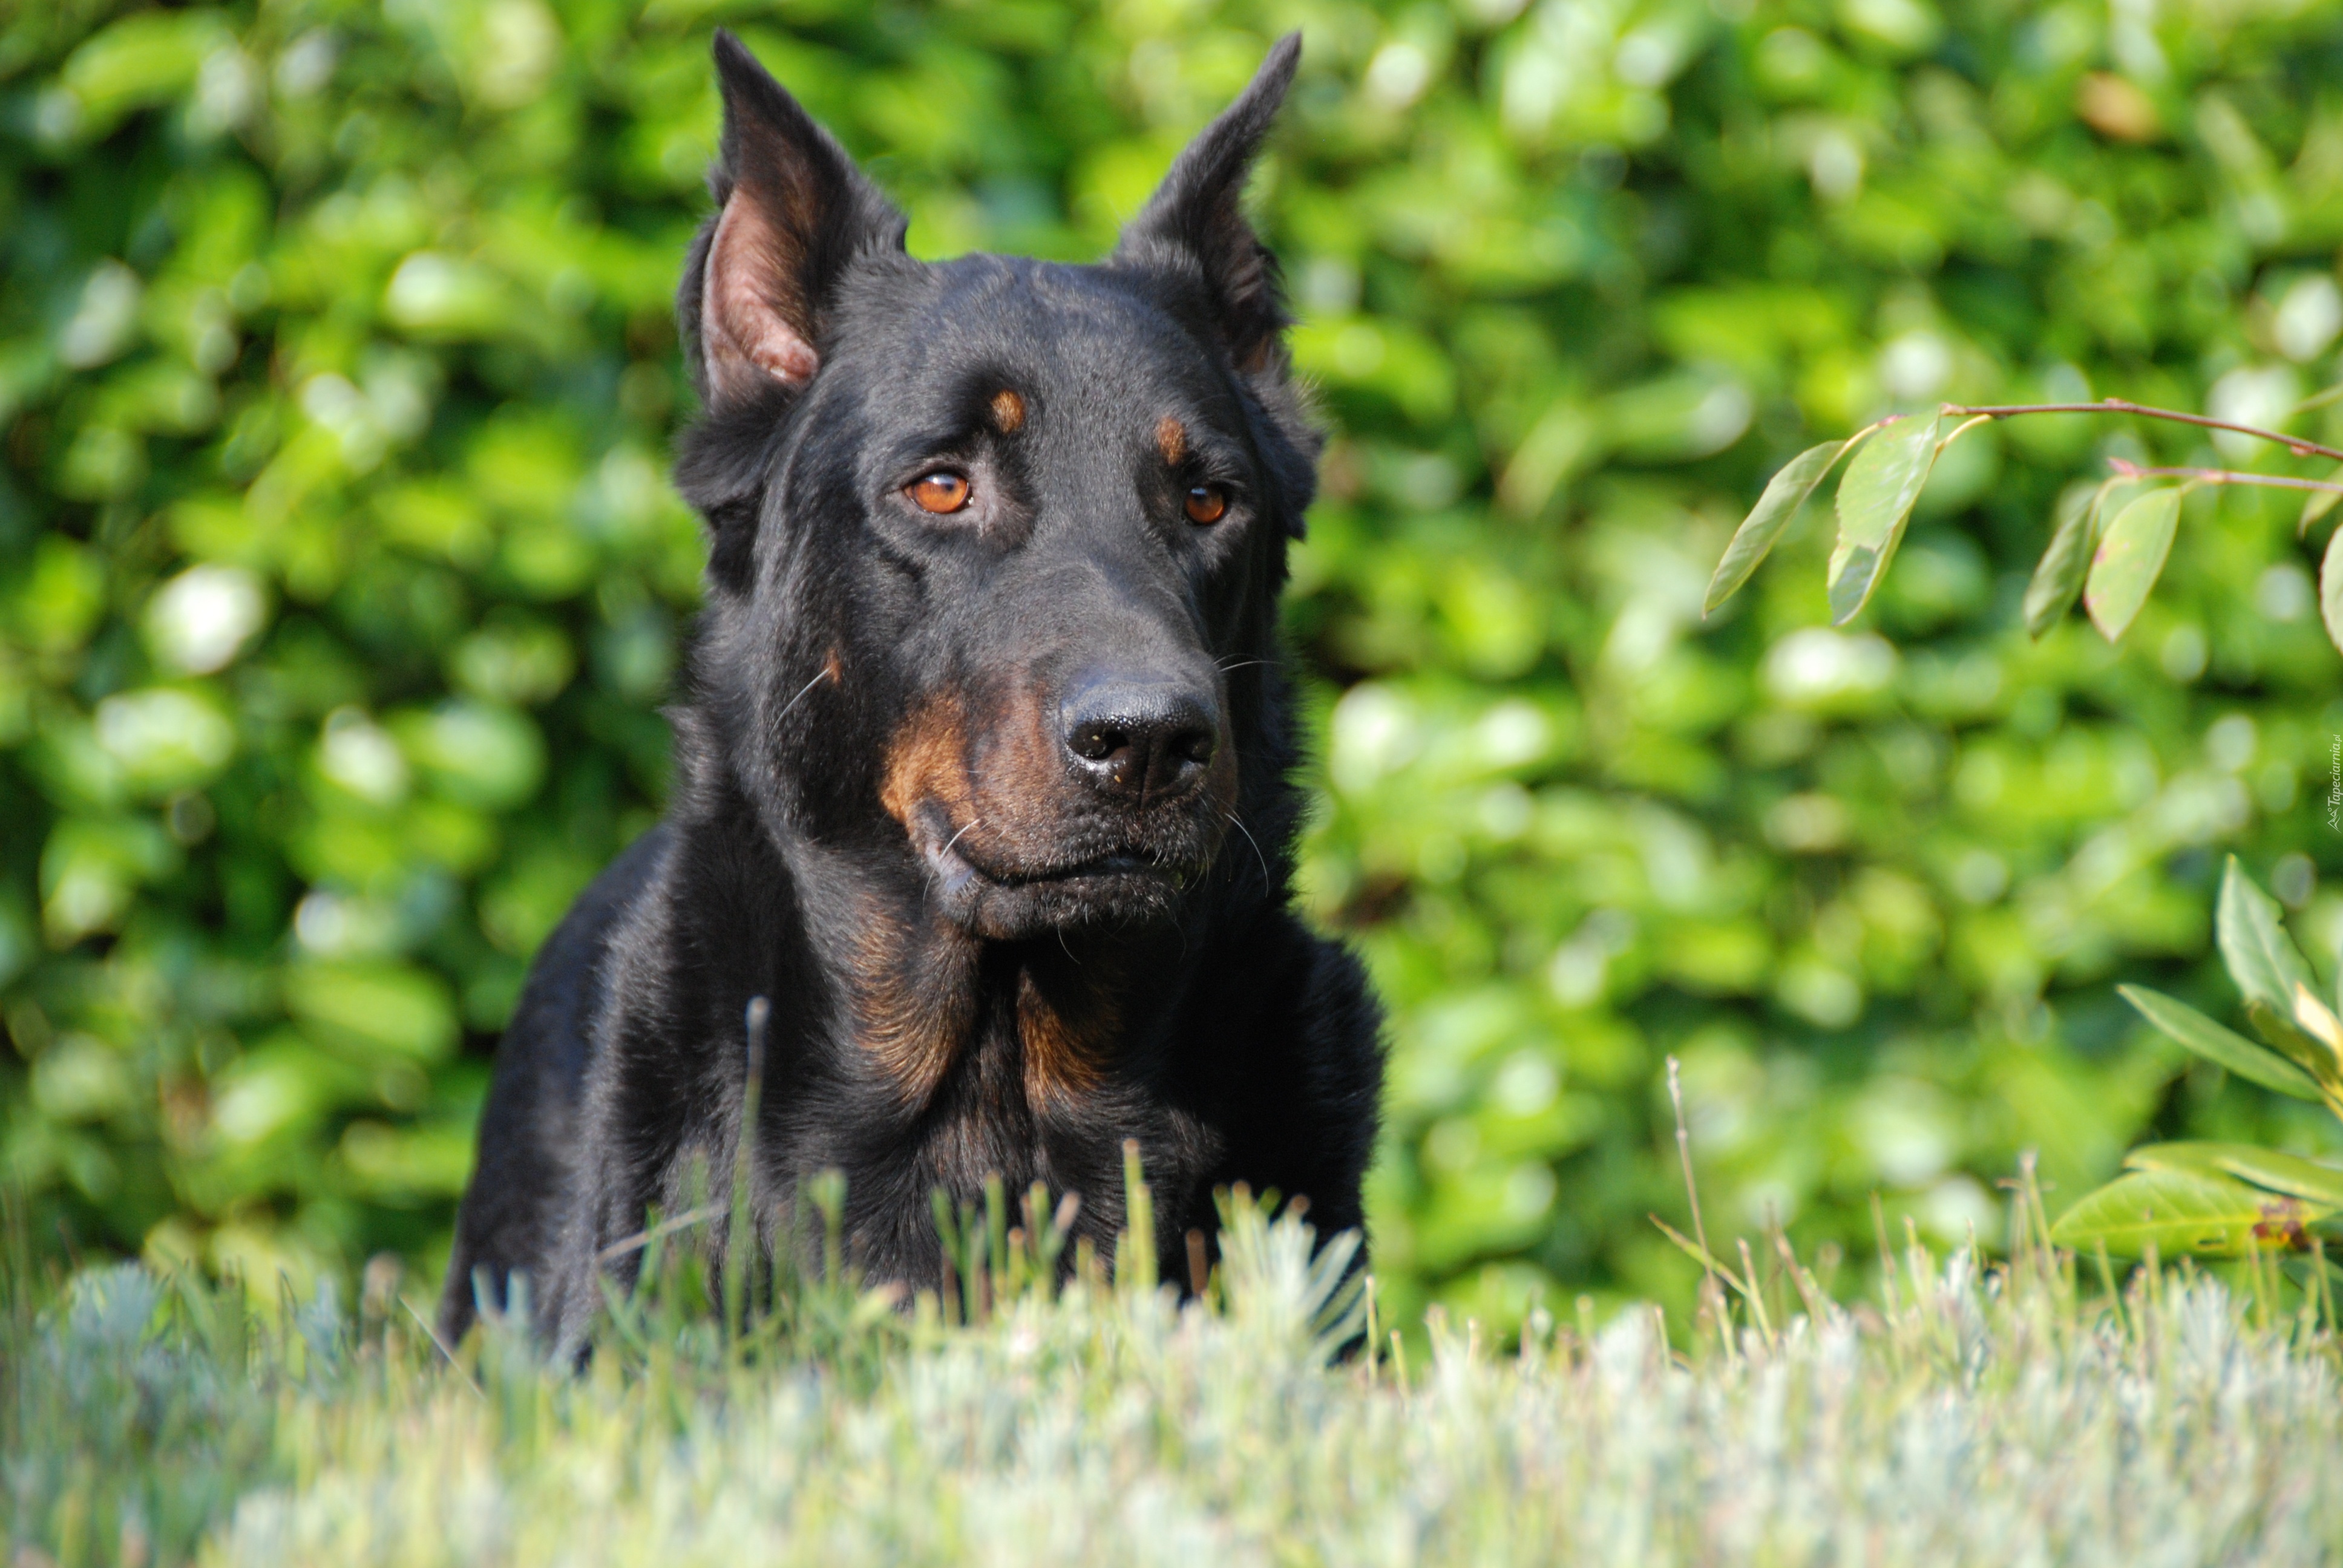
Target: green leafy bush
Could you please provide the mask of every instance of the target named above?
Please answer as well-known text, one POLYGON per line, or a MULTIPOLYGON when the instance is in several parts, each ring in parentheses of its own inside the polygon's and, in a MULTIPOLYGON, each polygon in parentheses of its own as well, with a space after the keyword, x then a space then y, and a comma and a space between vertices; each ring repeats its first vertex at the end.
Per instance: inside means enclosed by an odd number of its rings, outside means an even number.
POLYGON ((667 304, 714 129, 707 32, 734 25, 906 205, 914 250, 1099 255, 1180 145, 1289 25, 1305 30, 1303 80, 1258 196, 1303 317, 1295 345, 1336 433, 1292 593, 1292 637, 1314 679, 1325 806, 1306 846, 1308 908, 1360 941, 1393 1008, 1395 1059, 1372 1217, 1393 1320, 1436 1298, 1510 1322, 1536 1292, 1690 1296, 1694 1271, 1644 1220, 1680 1204, 1657 1063, 1678 1054, 1714 1225, 1782 1220, 1810 1246, 1868 1237, 1870 1193, 1941 1238, 1999 1235, 1994 1181, 2031 1145, 2064 1194, 2105 1178, 2142 1132, 2331 1150, 2328 1121, 2190 1066, 2115 996, 2120 980, 2203 999, 2218 854, 2232 849, 2277 891, 2320 965, 2343 934, 2327 796, 2343 706, 2293 505, 2237 491, 2192 495, 2163 581, 2115 650, 2075 623, 2029 639, 2024 587, 2064 483, 2101 457, 2194 458, 2077 417, 1979 429, 1944 454, 1868 609, 1833 630, 1814 537, 1708 624, 1702 585, 1764 478, 1796 452, 1900 404, 2126 397, 2261 417, 2333 379, 2343 218, 2343 31, 2321 6, 1945 8, 1923 0, 1472 0, 1463 4, 771 5, 297 0, 174 11, 69 0, 0 22, 0 1002, 5 1162, 77 1241, 307 1276, 391 1248, 436 1265, 493 1042, 532 950, 597 867, 658 809, 666 734, 656 715, 694 598, 699 538, 663 481, 665 443, 684 406, 667 304))

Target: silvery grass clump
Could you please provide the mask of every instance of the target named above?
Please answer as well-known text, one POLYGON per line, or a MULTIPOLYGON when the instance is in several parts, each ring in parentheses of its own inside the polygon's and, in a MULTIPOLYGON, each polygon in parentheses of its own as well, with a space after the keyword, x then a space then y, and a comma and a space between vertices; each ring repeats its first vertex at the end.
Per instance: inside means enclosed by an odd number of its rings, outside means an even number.
POLYGON ((1674 1350, 1654 1309, 1563 1328, 1538 1315, 1513 1350, 1435 1319, 1428 1355, 1366 1330, 1367 1302, 1298 1219, 1232 1203, 1223 1258, 1197 1300, 1081 1256, 1062 1285, 1047 1251, 1061 1229, 1030 1204, 1013 1227, 999 1201, 962 1219, 951 1289, 906 1306, 825 1271, 726 1291, 699 1251, 653 1259, 582 1373, 549 1367, 513 1324, 491 1324, 447 1362, 379 1277, 356 1315, 320 1300, 256 1312, 241 1297, 126 1265, 79 1273, 35 1307, 18 1276, 7 1313, 5 1497, 15 1565, 179 1559, 223 1564, 1105 1563, 2173 1563, 2333 1561, 2343 1545, 2343 1402, 2323 1303, 2289 1315, 2190 1270, 2145 1270, 2112 1298, 2079 1287, 2071 1258, 2035 1241, 2006 1266, 1910 1249, 1888 1260, 1877 1301, 1835 1305, 1784 1252, 1774 1302, 1712 1293, 1699 1336, 1674 1350))

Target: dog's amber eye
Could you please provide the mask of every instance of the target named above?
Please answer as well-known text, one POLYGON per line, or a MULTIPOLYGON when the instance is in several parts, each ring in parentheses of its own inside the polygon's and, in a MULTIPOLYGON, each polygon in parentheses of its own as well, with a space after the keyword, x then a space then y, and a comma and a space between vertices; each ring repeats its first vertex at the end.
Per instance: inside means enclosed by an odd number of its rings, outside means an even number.
POLYGON ((1186 514, 1192 522, 1199 525, 1209 525, 1220 519, 1227 510, 1227 495, 1219 486, 1201 485, 1187 491, 1184 506, 1186 514))
POLYGON ((914 502, 929 513, 947 514, 958 511, 968 504, 970 491, 970 482, 965 476, 948 470, 939 469, 921 476, 910 486, 907 492, 914 502))

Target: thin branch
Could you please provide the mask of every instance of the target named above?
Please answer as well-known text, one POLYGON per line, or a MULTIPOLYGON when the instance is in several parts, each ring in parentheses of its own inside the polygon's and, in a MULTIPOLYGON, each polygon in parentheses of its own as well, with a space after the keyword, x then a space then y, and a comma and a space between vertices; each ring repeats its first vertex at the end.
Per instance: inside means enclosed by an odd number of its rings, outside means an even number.
POLYGON ((2097 403, 1990 406, 1941 405, 1941 411, 1950 415, 1999 419, 2019 415, 2057 413, 2135 415, 2241 434, 2281 445, 2297 456, 2316 456, 2343 464, 2343 450, 2267 429, 2175 410, 2164 409, 2111 398, 2097 403))
POLYGON ((2343 483, 2195 467, 2146 467, 2112 457, 2108 464, 2119 475, 2127 478, 2175 477, 2215 485, 2238 484, 2343 494, 2343 483))
POLYGON ((2296 405, 2292 412, 2298 415, 2328 406, 2343 397, 2343 382, 2330 387, 2296 405))

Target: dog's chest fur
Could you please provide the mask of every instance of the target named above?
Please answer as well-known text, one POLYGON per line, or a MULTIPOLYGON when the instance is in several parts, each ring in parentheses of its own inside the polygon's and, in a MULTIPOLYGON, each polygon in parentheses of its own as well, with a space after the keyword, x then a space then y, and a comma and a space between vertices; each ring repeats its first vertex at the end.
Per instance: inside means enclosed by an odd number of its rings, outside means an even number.
POLYGON ((917 1282, 937 1273, 937 1241, 927 1218, 930 1193, 976 1194, 992 1178, 1020 1195, 1035 1183, 1082 1200, 1076 1230, 1107 1243, 1122 1223, 1122 1144, 1131 1140, 1167 1214, 1188 1216, 1228 1143, 1182 1038, 1211 1023, 1182 1002, 1185 969, 1133 973, 1162 954, 1152 947, 1083 939, 1009 945, 980 942, 930 915, 863 892, 830 912, 777 854, 743 839, 749 824, 714 813, 706 822, 678 821, 655 887, 613 944, 619 966, 597 1031, 602 1039, 588 1096, 604 1125, 627 1128, 628 1169, 605 1184, 600 1245, 635 1221, 648 1194, 671 1213, 705 1201, 709 1173, 729 1171, 749 1074, 749 1000, 769 999, 753 1151, 760 1208, 783 1212, 805 1175, 831 1169, 846 1176, 848 1241, 859 1266, 879 1276, 917 1282))

